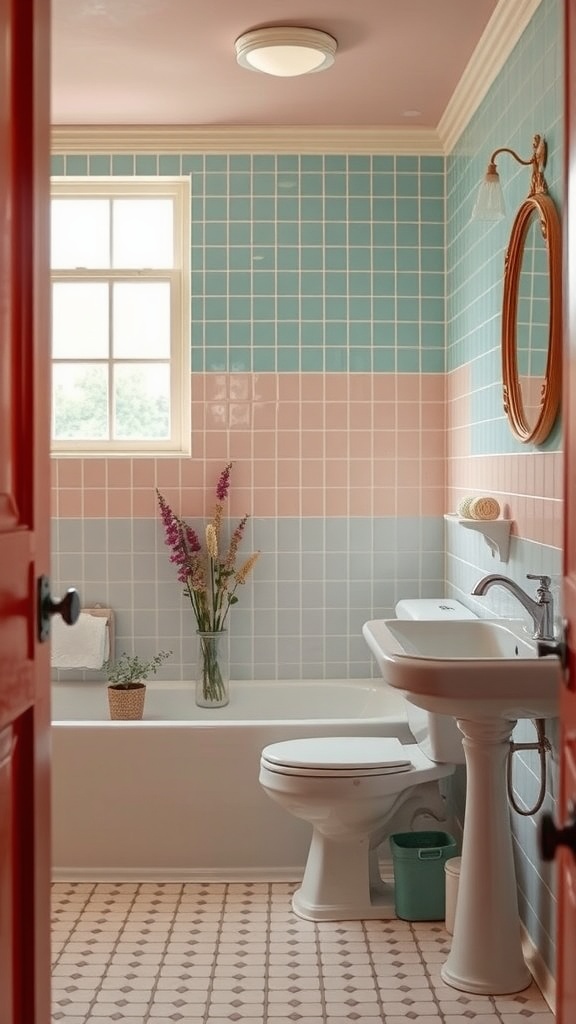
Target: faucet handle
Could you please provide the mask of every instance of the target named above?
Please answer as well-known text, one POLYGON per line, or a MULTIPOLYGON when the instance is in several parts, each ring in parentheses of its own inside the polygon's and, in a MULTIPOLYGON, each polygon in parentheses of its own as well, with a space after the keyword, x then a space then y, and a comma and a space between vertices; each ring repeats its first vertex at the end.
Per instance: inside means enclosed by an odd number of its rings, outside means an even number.
POLYGON ((527 574, 526 578, 532 580, 540 580, 540 588, 544 591, 548 591, 551 581, 551 577, 547 575, 533 574, 527 574))

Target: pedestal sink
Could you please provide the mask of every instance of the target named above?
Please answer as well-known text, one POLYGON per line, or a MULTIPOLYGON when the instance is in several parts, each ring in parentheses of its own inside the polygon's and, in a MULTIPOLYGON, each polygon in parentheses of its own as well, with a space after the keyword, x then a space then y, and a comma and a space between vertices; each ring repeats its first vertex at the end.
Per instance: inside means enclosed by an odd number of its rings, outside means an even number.
POLYGON ((462 622, 432 622, 393 619, 366 622, 362 631, 387 684, 402 691, 410 702, 426 710, 454 716, 462 733, 467 770, 467 796, 458 900, 451 951, 441 973, 444 981, 458 990, 484 994, 503 994, 523 990, 532 979, 522 954, 512 842, 507 799, 505 766, 512 732, 518 718, 546 718, 558 716, 561 670, 557 657, 538 658, 536 644, 525 631, 522 621, 513 620, 474 620, 462 622))

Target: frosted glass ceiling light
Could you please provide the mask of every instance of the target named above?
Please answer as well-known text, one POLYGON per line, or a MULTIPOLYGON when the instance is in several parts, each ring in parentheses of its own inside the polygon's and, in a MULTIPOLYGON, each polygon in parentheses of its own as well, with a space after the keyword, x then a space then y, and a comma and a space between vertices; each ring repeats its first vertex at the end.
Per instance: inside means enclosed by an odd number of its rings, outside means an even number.
POLYGON ((324 70, 333 65, 337 44, 333 37, 322 31, 306 28, 282 27, 271 27, 253 30, 242 35, 235 42, 236 57, 239 64, 245 68, 280 77, 294 77, 324 70))
POLYGON ((529 196, 548 193, 548 187, 543 172, 547 159, 547 145, 540 135, 536 134, 533 138, 533 156, 525 161, 512 148, 502 147, 495 150, 490 159, 485 176, 479 187, 476 201, 471 216, 471 221, 499 221, 505 216, 505 206, 503 193, 495 161, 497 155, 504 152, 511 154, 518 163, 532 168, 529 196))

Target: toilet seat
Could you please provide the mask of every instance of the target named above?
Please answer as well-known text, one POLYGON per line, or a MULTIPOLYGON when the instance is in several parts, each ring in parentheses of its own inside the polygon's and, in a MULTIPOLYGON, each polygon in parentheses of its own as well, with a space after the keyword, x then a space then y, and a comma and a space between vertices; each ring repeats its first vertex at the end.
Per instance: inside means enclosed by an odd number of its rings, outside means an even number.
POLYGON ((272 744, 262 750, 261 767, 279 774, 323 778, 349 778, 397 774, 409 771, 414 767, 403 746, 396 737, 324 737, 291 740, 272 744))

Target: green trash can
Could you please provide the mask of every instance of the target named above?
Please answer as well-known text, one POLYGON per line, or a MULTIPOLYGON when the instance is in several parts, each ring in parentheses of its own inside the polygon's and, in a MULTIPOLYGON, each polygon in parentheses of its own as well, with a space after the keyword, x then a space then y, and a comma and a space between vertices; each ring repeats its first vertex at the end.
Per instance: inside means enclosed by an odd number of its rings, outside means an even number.
POLYGON ((410 921, 444 920, 445 914, 445 862, 458 854, 457 842, 449 833, 437 831, 418 831, 420 832, 395 833, 390 836, 390 845, 393 862, 395 886, 395 908, 398 918, 410 921))

